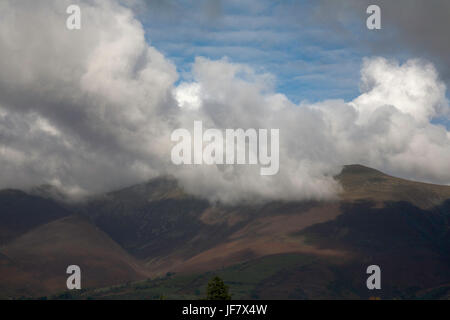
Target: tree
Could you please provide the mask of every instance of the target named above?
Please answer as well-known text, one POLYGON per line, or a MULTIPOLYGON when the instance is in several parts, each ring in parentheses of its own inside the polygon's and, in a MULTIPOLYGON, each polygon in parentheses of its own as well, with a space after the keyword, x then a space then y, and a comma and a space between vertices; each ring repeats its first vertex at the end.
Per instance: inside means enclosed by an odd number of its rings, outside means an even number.
POLYGON ((206 299, 209 300, 231 300, 231 295, 229 294, 229 290, 228 286, 224 284, 223 280, 220 277, 216 276, 215 277, 211 279, 208 283, 207 288, 207 295, 206 299))

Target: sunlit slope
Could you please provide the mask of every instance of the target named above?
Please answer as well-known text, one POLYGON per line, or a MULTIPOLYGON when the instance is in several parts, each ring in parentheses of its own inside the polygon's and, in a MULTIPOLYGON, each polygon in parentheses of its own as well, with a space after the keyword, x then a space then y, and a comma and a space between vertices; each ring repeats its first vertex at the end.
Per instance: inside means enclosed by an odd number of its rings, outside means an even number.
POLYGON ((374 169, 358 165, 349 165, 344 167, 341 173, 336 178, 344 188, 344 192, 340 195, 343 201, 349 201, 365 199, 373 201, 379 204, 392 201, 396 202, 403 201, 408 202, 420 208, 427 209, 440 205, 444 201, 450 198, 450 186, 436 185, 406 180, 390 176, 374 169))

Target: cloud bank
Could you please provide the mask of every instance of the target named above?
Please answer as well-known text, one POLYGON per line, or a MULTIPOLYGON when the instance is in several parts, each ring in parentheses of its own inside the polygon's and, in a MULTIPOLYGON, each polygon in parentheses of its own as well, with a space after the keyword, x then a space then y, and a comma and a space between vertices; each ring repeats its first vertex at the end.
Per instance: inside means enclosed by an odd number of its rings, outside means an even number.
POLYGON ((257 72, 245 65, 234 63, 225 58, 216 61, 198 56, 191 67, 191 82, 177 83, 179 75, 173 63, 146 41, 143 27, 131 10, 115 1, 80 1, 83 20, 81 31, 70 31, 65 28, 65 10, 72 1, 7 1, 0 3, 0 188, 22 188, 49 183, 75 194, 102 192, 139 182, 164 174, 175 175, 187 192, 215 201, 231 202, 264 199, 306 200, 335 198, 341 187, 332 177, 340 171, 343 164, 361 163, 402 177, 443 184, 450 184, 450 131, 430 121, 435 117, 448 115, 449 104, 445 96, 446 88, 434 66, 422 60, 410 60, 402 64, 379 57, 365 59, 361 69, 361 95, 352 101, 336 100, 296 105, 274 90, 274 76, 257 72), (202 120, 205 128, 280 128, 280 170, 277 176, 259 176, 259 166, 174 166, 171 162, 171 132, 177 128, 192 128, 194 120, 202 120))

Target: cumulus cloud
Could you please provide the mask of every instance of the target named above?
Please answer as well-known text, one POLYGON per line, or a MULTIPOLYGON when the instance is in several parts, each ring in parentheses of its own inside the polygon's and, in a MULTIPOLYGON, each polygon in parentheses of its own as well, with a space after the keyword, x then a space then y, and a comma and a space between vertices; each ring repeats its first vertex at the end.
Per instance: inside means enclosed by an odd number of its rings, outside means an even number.
POLYGON ((100 190, 132 183, 144 176, 157 175, 160 157, 155 155, 163 153, 167 143, 166 139, 159 140, 166 133, 172 110, 177 108, 171 94, 172 86, 178 76, 174 65, 155 49, 146 44, 142 26, 133 16, 132 12, 112 1, 88 1, 80 3, 82 7, 83 26, 80 31, 70 31, 65 28, 66 9, 70 1, 31 2, 27 1, 3 1, 1 5, 0 56, 0 92, 1 124, 2 164, 1 181, 2 187, 17 187, 44 182, 59 181, 66 187, 85 190, 100 190), (163 114, 166 121, 160 121, 163 114), (48 126, 43 125, 42 118, 48 126))
POLYGON ((152 177, 165 174, 173 174, 188 192, 208 199, 229 202, 264 199, 329 199, 337 196, 340 186, 333 178, 343 164, 361 163, 404 177, 439 183, 450 183, 450 133, 443 127, 430 123, 432 117, 448 114, 448 102, 445 97, 445 87, 432 64, 419 60, 411 60, 403 64, 381 58, 365 59, 361 71, 361 95, 352 101, 336 100, 296 105, 283 95, 275 92, 273 75, 256 72, 246 65, 234 63, 226 59, 214 60, 198 57, 192 65, 192 82, 177 84, 178 74, 174 64, 155 48, 147 44, 142 26, 131 10, 114 1, 81 1, 83 22, 81 31, 68 31, 65 27, 65 10, 71 1, 56 0, 43 2, 11 1, 0 3, 0 187, 22 188, 49 183, 73 193, 101 192, 144 181, 152 177), (170 152, 173 145, 169 136, 177 127, 192 129, 194 120, 202 120, 205 128, 251 128, 280 128, 280 172, 274 176, 259 176, 259 167, 243 165, 235 166, 175 166, 171 163, 170 152))
POLYGON ((174 95, 179 107, 184 108, 199 109, 202 103, 201 92, 201 86, 197 83, 189 83, 183 82, 174 89, 174 95))
POLYGON ((445 85, 439 81, 439 77, 432 64, 415 60, 410 60, 400 66, 396 62, 378 58, 375 59, 365 60, 362 68, 362 78, 361 85, 364 93, 354 100, 354 105, 359 111, 364 113, 376 111, 382 105, 387 103, 404 113, 410 115, 419 122, 427 123, 435 117, 445 115, 448 107, 445 95, 446 91, 445 85))

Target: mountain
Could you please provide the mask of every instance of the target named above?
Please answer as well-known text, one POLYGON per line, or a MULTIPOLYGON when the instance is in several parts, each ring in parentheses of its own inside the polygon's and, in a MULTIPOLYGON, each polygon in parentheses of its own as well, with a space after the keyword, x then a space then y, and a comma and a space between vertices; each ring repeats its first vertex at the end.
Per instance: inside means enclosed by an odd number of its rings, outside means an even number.
POLYGON ((358 165, 345 166, 336 178, 344 188, 338 200, 325 202, 310 201, 288 202, 283 201, 232 206, 213 204, 185 193, 173 177, 163 177, 141 184, 90 198, 78 203, 64 203, 47 196, 6 191, 4 201, 23 210, 14 220, 18 223, 2 226, 8 236, 0 250, 0 268, 7 268, 11 279, 17 280, 7 288, 0 287, 0 295, 11 296, 49 294, 65 288, 64 266, 80 261, 86 270, 87 291, 80 294, 79 298, 158 298, 161 294, 173 298, 200 298, 209 277, 217 273, 228 283, 235 298, 294 299, 338 299, 369 298, 372 294, 386 298, 447 298, 450 292, 450 187, 414 182, 390 176, 376 170, 358 165), (366 267, 372 264, 380 265, 382 272, 382 291, 374 293, 366 288, 366 267), (33 224, 24 220, 32 214, 28 209, 37 201, 44 208, 49 205, 50 211, 36 209, 33 224), (39 284, 28 282, 30 269, 41 272, 39 284), (52 235, 60 235, 57 242, 52 235))
POLYGON ((377 170, 359 165, 349 165, 344 167, 342 171, 336 178, 343 185, 344 189, 341 199, 347 202, 362 200, 366 199, 374 202, 381 206, 385 203, 392 202, 407 202, 423 209, 429 209, 441 205, 445 200, 450 199, 450 187, 405 180, 387 175, 377 170))
POLYGON ((37 226, 71 214, 64 206, 54 200, 31 194, 17 190, 0 190, 0 245, 4 244, 16 237, 28 231, 37 226))
POLYGON ((18 237, 0 249, 0 297, 12 293, 17 296, 41 296, 66 290, 66 280, 68 276, 65 272, 68 265, 79 265, 82 271, 82 287, 96 287, 143 279, 147 277, 146 271, 139 262, 127 253, 104 233, 90 223, 88 219, 74 214, 42 225, 18 237))

